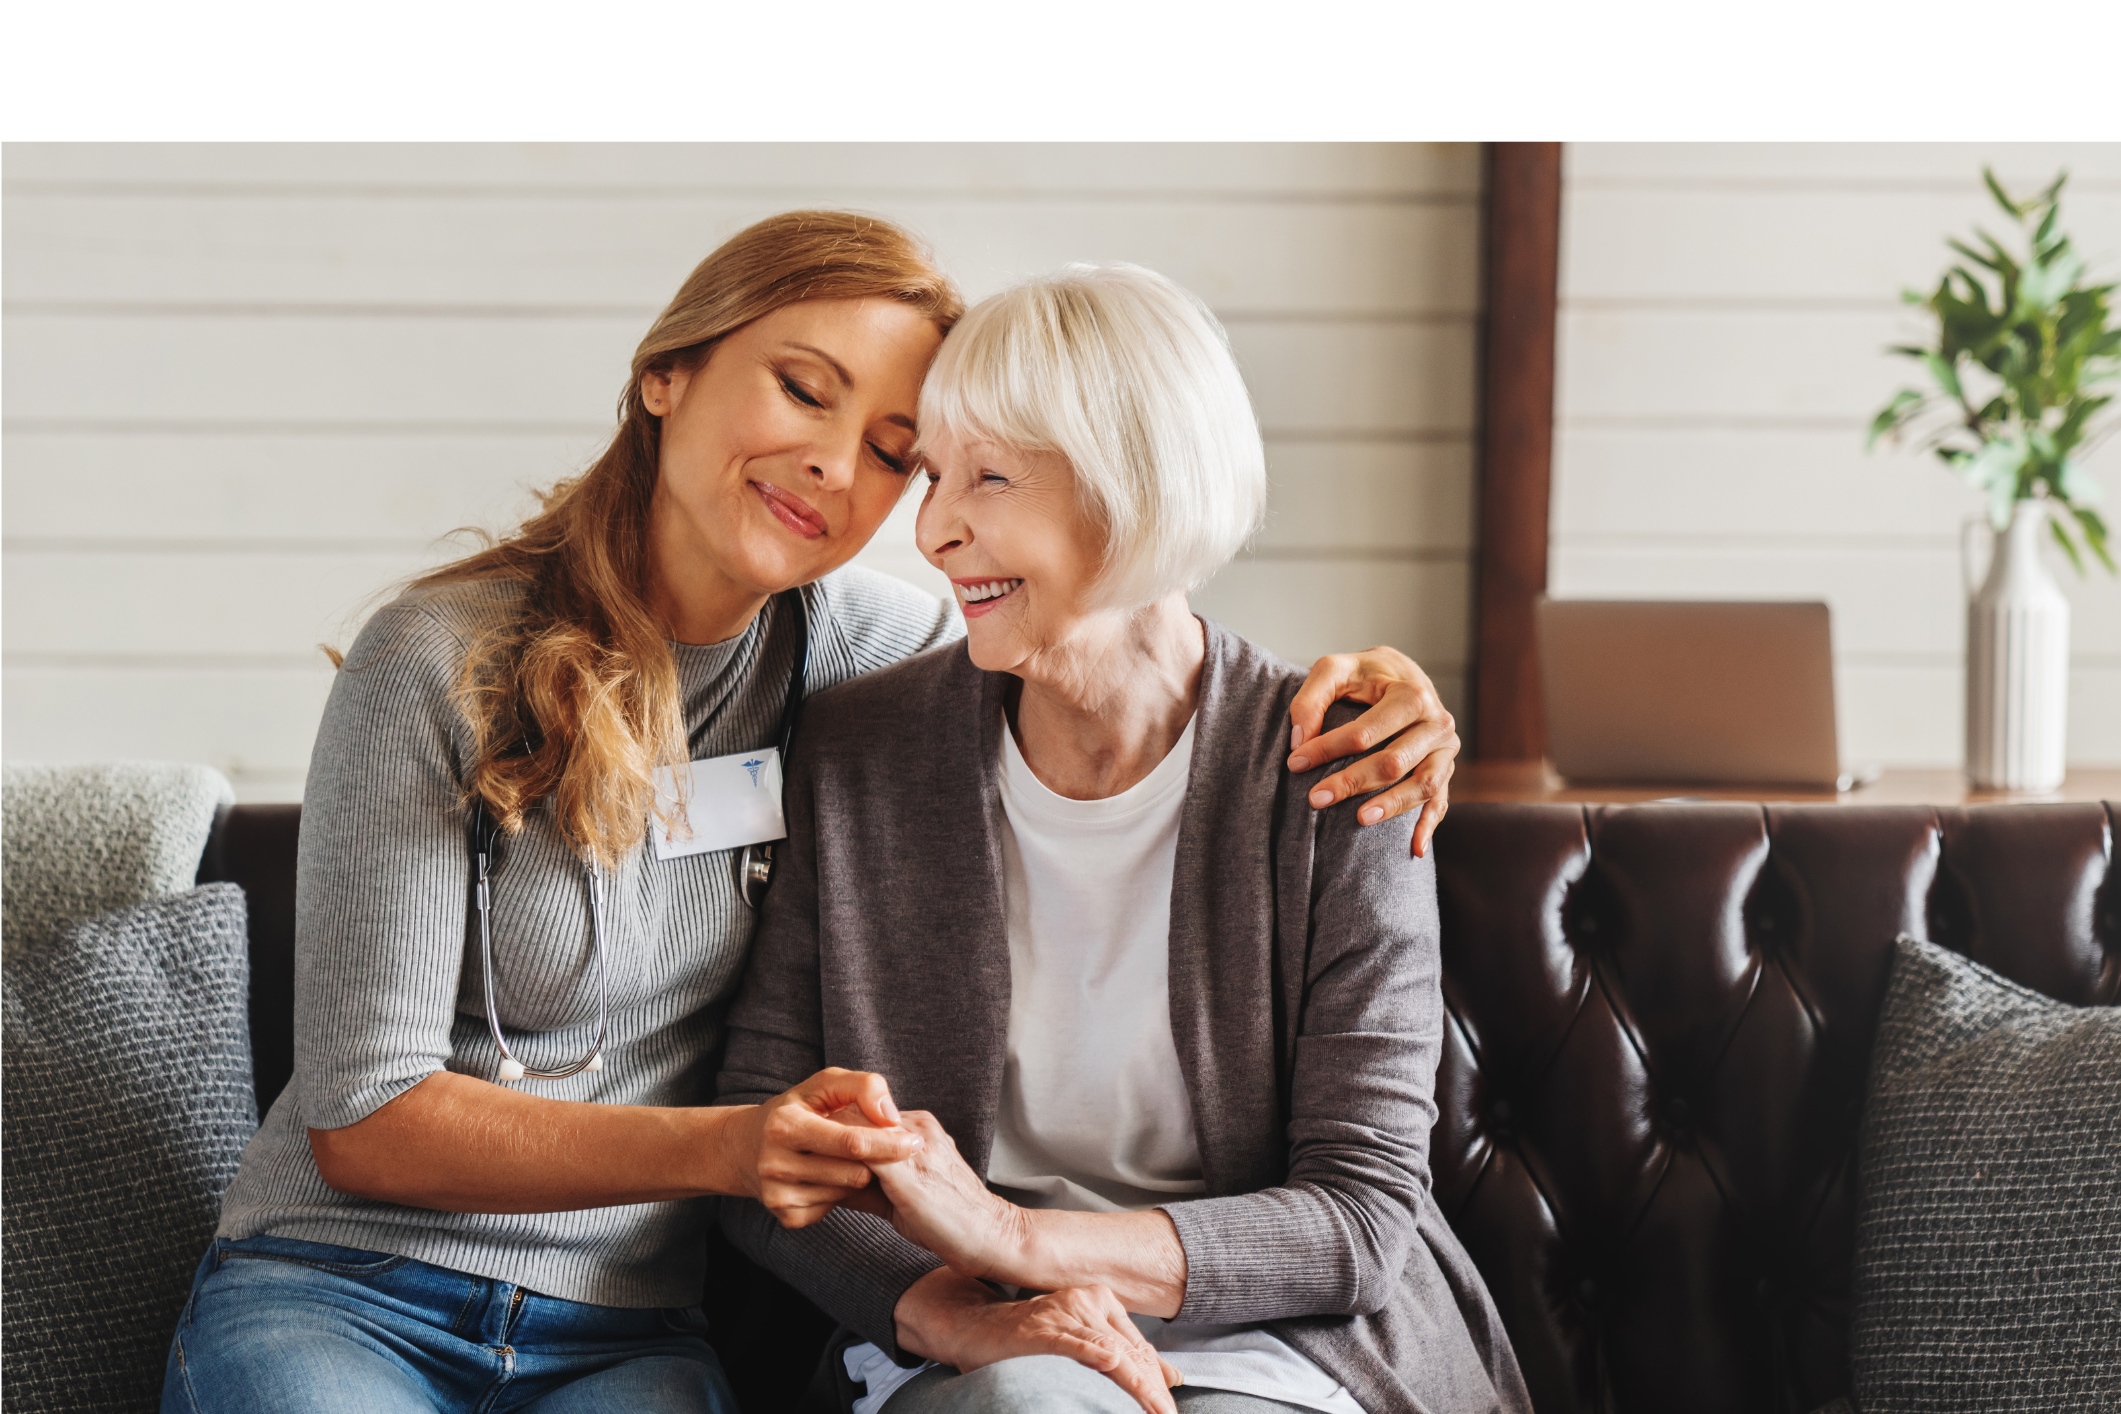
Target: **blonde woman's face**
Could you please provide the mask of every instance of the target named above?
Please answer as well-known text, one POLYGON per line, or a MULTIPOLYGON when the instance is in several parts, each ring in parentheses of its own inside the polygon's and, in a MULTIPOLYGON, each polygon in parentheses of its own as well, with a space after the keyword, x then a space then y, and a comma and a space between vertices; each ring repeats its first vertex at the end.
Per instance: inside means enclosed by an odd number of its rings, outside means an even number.
POLYGON ((807 301, 785 306, 727 335, 697 369, 642 378, 646 409, 663 420, 653 535, 664 578, 673 585, 723 583, 745 595, 767 595, 814 580, 847 562, 874 534, 909 484, 919 388, 943 336, 929 319, 897 300, 869 299, 807 301))
POLYGON ((988 671, 1023 673, 1042 655, 1059 651, 1095 612, 1103 538, 1080 509, 1075 475, 1065 455, 1027 451, 945 432, 929 440, 924 452, 927 489, 916 527, 923 556, 950 577, 967 624, 969 650, 974 663, 988 671))

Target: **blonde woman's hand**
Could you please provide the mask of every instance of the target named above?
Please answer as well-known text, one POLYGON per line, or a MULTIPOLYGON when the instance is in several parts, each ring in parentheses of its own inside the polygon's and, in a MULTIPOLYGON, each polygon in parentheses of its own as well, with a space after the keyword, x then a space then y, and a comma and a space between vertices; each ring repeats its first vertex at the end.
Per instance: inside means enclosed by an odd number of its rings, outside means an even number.
POLYGON ((908 1161, 923 1148, 924 1138, 903 1126, 884 1079, 874 1073, 828 1068, 771 1100, 735 1110, 724 1157, 734 1166, 731 1182, 720 1190, 756 1198, 788 1229, 813 1224, 872 1182, 871 1166, 908 1161), (836 1113, 860 1117, 861 1123, 844 1123, 831 1117, 836 1113))
POLYGON ((1038 1354, 1058 1354, 1112 1378, 1148 1414, 1177 1414, 1169 1389, 1184 1382, 1142 1334, 1113 1292, 1103 1286, 1079 1286, 1018 1300, 1005 1300, 978 1282, 944 1267, 916 1281, 900 1299, 895 1315, 900 1346, 966 1373, 1007 1359, 1038 1354))
MULTIPOLYGON (((1026 1211, 991 1191, 963 1159, 953 1140, 931 1113, 923 1111, 903 1112, 900 1126, 923 1141, 918 1151, 902 1161, 872 1165, 876 1183, 848 1200, 850 1206, 886 1217, 902 1236, 942 1258, 952 1269, 968 1277, 1025 1285, 1030 1274, 1022 1269, 1021 1258, 1029 1232, 1026 1211)), ((868 1122, 866 1116, 849 1109, 834 1117, 856 1127, 868 1122)))
POLYGON ((1380 646, 1362 653, 1329 655, 1318 660, 1292 702, 1290 770, 1300 773, 1340 758, 1357 755, 1389 740, 1390 745, 1317 783, 1311 790, 1310 803, 1318 809, 1382 791, 1357 807, 1360 824, 1376 824, 1420 806, 1422 813, 1413 831, 1412 853, 1423 856, 1448 807, 1449 784, 1461 744, 1453 718, 1420 665, 1393 648, 1380 646), (1327 707, 1341 699, 1373 704, 1367 713, 1321 736, 1327 707))

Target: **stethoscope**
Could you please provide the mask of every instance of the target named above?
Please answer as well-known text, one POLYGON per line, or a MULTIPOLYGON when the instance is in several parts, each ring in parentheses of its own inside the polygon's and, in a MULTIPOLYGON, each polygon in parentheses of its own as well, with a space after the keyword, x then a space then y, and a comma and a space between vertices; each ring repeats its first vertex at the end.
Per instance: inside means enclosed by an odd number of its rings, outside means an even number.
MULTIPOLYGON (((603 1052, 608 1032, 608 985, 600 901, 600 872, 593 858, 585 862, 592 942, 597 974, 597 1034, 587 1054, 569 1066, 545 1071, 524 1066, 506 1041, 498 1015, 490 913, 499 829, 481 800, 475 800, 471 825, 471 845, 485 1007, 490 1033, 503 1058, 496 1076, 502 1084, 518 1080, 558 1080, 603 1069, 603 1052)), ((784 769, 805 698, 809 642, 807 608, 800 588, 784 592, 783 600, 791 605, 797 629, 796 653, 779 725, 778 746, 784 769)), ((774 844, 767 842, 745 845, 737 863, 737 882, 742 899, 754 910, 761 906, 775 872, 774 844)))

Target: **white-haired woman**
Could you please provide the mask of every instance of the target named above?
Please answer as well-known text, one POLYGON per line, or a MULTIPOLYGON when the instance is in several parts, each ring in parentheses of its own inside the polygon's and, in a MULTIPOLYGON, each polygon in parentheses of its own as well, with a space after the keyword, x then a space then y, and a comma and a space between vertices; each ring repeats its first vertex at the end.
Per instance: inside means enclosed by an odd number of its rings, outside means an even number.
POLYGON ((1433 864, 1408 855, 1409 821, 1366 830, 1306 799, 1312 778, 1282 771, 1283 721, 1302 674, 1189 610, 1186 594, 1237 552, 1264 510, 1264 458, 1245 389, 1220 329, 1199 301, 1151 271, 1078 266, 978 305, 947 339, 922 393, 923 552, 957 584, 969 636, 818 699, 790 777, 788 850, 731 1021, 723 1100, 765 1098, 826 1063, 883 1074, 924 1147, 911 1159, 874 1165, 881 1186, 796 1231, 753 1204, 724 1205, 731 1237, 812 1295, 848 1327, 845 1393, 857 1414, 964 1414, 995 1410, 1381 1413, 1527 1408, 1525 1389, 1485 1286, 1430 1195, 1426 1157, 1443 1024, 1433 864))
MULTIPOLYGON (((368 621, 332 686, 306 786, 298 883, 295 1073, 246 1151, 170 1348, 165 1414, 402 1414, 481 1410, 734 1414, 700 1309, 708 1194, 742 1193, 815 1210, 820 1185, 868 1181, 856 1160, 907 1151, 904 1132, 862 1135, 817 1115, 848 1097, 892 1114, 877 1077, 820 1073, 755 1107, 708 1106, 721 1020, 753 932, 733 848, 646 849, 658 788, 716 757, 762 762, 781 734, 793 679, 817 690, 957 635, 950 611, 907 585, 848 566, 906 489, 922 375, 963 303, 922 244, 889 222, 848 212, 796 211, 754 224, 703 260, 643 337, 623 384, 616 435, 591 468, 548 493, 542 511, 493 547, 432 573, 368 621)), ((1444 748, 1394 806, 1441 786, 1457 741, 1425 682, 1402 682, 1370 727, 1395 730, 1424 715, 1409 748, 1444 748)), ((1306 723, 1349 677, 1420 676, 1388 652, 1325 664, 1306 723)), ((732 786, 688 801, 693 824, 725 823, 752 797, 732 786)), ((871 749, 888 758, 906 743, 877 735, 871 749)))

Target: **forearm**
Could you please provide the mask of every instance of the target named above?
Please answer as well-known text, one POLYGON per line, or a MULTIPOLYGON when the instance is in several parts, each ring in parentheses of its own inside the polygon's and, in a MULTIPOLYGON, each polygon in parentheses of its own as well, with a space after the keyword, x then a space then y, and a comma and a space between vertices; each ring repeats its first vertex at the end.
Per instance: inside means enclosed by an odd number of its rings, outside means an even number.
POLYGON ((437 1072, 355 1124, 338 1130, 309 1130, 320 1173, 334 1189, 356 1196, 443 1211, 497 1213, 552 1212, 751 1191, 739 1157, 740 1137, 733 1129, 750 1121, 754 1107, 687 1108, 589 1104, 538 1097, 451 1072, 437 1072))
POLYGON ((1042 1292, 1096 1284, 1109 1288, 1130 1312, 1169 1319, 1177 1314, 1184 1302, 1188 1269, 1186 1254, 1173 1221, 1161 1210, 1131 1213, 1096 1213, 1022 1209, 1023 1235, 1007 1271, 988 1274, 994 1279, 1042 1292))

